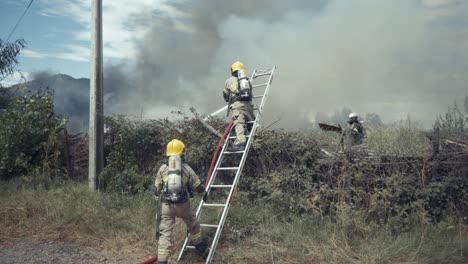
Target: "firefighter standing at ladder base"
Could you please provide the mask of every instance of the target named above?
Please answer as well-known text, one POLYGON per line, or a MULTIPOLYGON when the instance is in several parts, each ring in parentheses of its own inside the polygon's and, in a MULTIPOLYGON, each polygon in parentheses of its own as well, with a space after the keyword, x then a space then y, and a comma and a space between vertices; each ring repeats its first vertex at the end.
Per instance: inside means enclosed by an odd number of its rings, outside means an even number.
POLYGON ((350 146, 359 145, 363 143, 363 139, 365 135, 365 130, 362 124, 358 119, 358 115, 355 113, 350 113, 348 117, 348 128, 349 132, 348 137, 350 146))
POLYGON ((232 111, 232 119, 234 123, 234 127, 236 134, 236 138, 231 148, 232 151, 239 151, 244 149, 246 142, 246 121, 253 121, 255 118, 253 113, 252 98, 252 86, 243 65, 240 61, 236 61, 231 66, 231 77, 228 78, 225 83, 225 87, 223 91, 223 96, 226 102, 229 102, 228 111, 232 111))
POLYGON ((158 220, 160 219, 156 235, 159 239, 158 254, 158 264, 167 264, 169 255, 170 255, 173 242, 173 232, 175 221, 175 217, 180 217, 185 222, 188 232, 190 232, 192 241, 199 253, 203 254, 208 246, 208 239, 202 236, 201 228, 196 218, 195 212, 191 206, 189 201, 191 192, 196 190, 199 194, 205 192, 205 188, 196 174, 191 167, 183 162, 183 157, 185 154, 185 147, 184 142, 174 139, 167 144, 166 155, 168 158, 168 164, 162 165, 157 173, 155 183, 157 194, 161 202, 158 214, 158 220))

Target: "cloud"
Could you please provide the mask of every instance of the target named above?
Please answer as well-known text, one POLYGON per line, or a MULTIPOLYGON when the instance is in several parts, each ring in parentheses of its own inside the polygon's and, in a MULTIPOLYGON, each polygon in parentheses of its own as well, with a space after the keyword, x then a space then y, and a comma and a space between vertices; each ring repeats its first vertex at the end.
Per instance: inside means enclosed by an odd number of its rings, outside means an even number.
POLYGON ((66 60, 80 61, 85 62, 89 62, 90 54, 90 49, 89 47, 85 47, 78 45, 71 44, 69 45, 65 45, 66 50, 68 50, 68 51, 52 55, 54 57, 66 60))
POLYGON ((422 5, 429 8, 436 8, 445 7, 457 4, 459 3, 459 0, 421 0, 422 5))
POLYGON ((1 81, 0 88, 1 86, 6 87, 11 86, 16 84, 25 82, 29 77, 30 76, 29 72, 24 72, 16 71, 10 76, 1 81))
POLYGON ((83 62, 89 62, 90 54, 90 47, 85 47, 78 45, 73 44, 63 45, 64 52, 54 53, 56 54, 51 54, 34 51, 29 49, 25 49, 21 51, 21 56, 40 59, 47 58, 56 58, 65 60, 69 60, 83 62))
MULTIPOLYGON (((126 0, 115 0, 111 1, 103 1, 103 40, 105 59, 132 59, 136 54, 137 44, 135 40, 141 39, 146 31, 146 26, 138 22, 142 15, 151 20, 151 14, 155 9, 164 10, 163 1, 145 0, 133 1, 130 3, 126 0)), ((81 28, 73 33, 75 40, 80 41, 90 41, 91 1, 85 0, 60 0, 52 1, 41 0, 43 7, 41 11, 44 15, 69 17, 81 25, 81 28)), ((66 53, 66 57, 61 55, 62 58, 69 58, 81 60, 84 59, 76 54, 66 53)))
POLYGON ((25 57, 34 58, 44 58, 49 56, 48 54, 31 50, 29 49, 25 49, 21 51, 21 55, 25 57))

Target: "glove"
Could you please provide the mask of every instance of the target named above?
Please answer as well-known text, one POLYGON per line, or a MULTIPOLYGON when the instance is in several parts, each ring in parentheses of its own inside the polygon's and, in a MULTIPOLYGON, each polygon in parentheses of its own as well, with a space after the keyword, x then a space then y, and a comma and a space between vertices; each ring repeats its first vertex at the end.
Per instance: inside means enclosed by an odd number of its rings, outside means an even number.
POLYGON ((208 196, 208 192, 205 192, 202 199, 203 199, 204 202, 207 202, 208 196))

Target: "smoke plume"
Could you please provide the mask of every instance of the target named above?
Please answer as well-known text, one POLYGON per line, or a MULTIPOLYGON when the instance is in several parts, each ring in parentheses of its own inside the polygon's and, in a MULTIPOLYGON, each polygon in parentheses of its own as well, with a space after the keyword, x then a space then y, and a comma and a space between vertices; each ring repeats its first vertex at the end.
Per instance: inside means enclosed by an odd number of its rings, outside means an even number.
POLYGON ((171 111, 194 106, 199 112, 210 113, 224 105, 221 93, 225 80, 229 75, 229 65, 236 60, 241 60, 249 70, 278 66, 265 114, 266 122, 281 117, 280 126, 294 129, 310 126, 318 112, 329 113, 347 107, 358 113, 378 113, 386 123, 408 116, 427 125, 451 104, 455 98, 467 94, 468 80, 468 2, 449 0, 402 0, 388 1, 384 0, 260 1, 241 0, 235 1, 200 0, 196 1, 170 1, 170 13, 143 11, 133 22, 146 24, 149 29, 143 40, 138 40, 139 52, 134 64, 113 66, 107 69, 105 77, 106 93, 110 94, 108 113, 112 112, 138 115, 142 112, 145 117, 165 116, 171 111))

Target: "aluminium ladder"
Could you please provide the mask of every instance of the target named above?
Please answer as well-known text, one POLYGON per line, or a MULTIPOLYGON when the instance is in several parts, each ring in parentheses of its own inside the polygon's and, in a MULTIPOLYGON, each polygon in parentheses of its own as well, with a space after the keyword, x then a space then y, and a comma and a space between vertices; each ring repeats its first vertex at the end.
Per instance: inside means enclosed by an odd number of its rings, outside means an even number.
MULTIPOLYGON (((216 229, 215 233, 213 238, 209 240, 208 253, 206 260, 207 264, 212 262, 215 251, 230 207, 232 198, 238 183, 249 151, 257 128, 260 120, 263 115, 263 110, 276 67, 264 70, 254 70, 250 80, 252 84, 253 101, 256 112, 254 121, 245 122, 252 125, 250 130, 246 136, 247 140, 244 150, 240 151, 229 151, 229 144, 236 138, 234 126, 232 128, 224 142, 211 176, 206 188, 207 196, 213 189, 220 189, 229 190, 227 196, 222 203, 209 203, 201 200, 196 213, 197 220, 199 220, 202 213, 202 208, 214 208, 223 209, 221 214, 216 224, 200 223, 201 228, 205 228, 216 229), (236 173, 231 184, 213 184, 220 171, 236 173), (240 163, 236 166, 230 166, 222 165, 224 158, 230 155, 240 156, 241 153, 240 163), (264 83, 256 84, 257 79, 263 80, 264 83), (257 99, 262 99, 258 105, 257 99), (260 94, 255 95, 256 92, 260 94)), ((179 262, 185 252, 190 249, 195 249, 194 246, 189 245, 191 238, 188 232, 183 245, 178 257, 179 262)))

